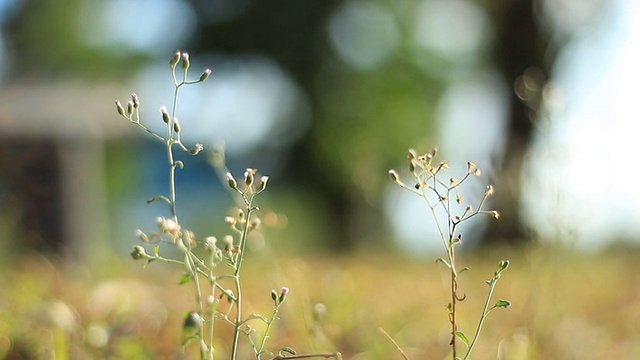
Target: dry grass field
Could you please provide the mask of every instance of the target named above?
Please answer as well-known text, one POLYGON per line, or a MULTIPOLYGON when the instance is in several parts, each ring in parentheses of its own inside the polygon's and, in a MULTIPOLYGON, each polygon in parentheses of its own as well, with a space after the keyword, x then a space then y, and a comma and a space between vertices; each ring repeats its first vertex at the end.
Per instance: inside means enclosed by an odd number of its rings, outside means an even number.
MULTIPOLYGON (((269 314, 272 308, 270 291, 287 285, 291 290, 268 344, 273 351, 288 345, 300 352, 340 351, 345 359, 401 359, 400 354, 378 329, 383 327, 412 359, 448 359, 447 285, 446 270, 431 259, 411 258, 401 254, 369 253, 334 255, 321 253, 291 256, 281 252, 275 265, 263 252, 252 254, 243 277, 247 311, 269 314)), ((460 263, 471 268, 461 276, 460 288, 468 296, 459 309, 459 328, 472 337, 488 286, 483 282, 492 276, 500 259, 508 258, 512 263, 497 285, 495 297, 509 299, 513 304, 509 309, 497 309, 489 316, 473 359, 587 359, 640 358, 640 274, 637 270, 638 249, 620 247, 597 253, 577 253, 562 248, 530 246, 516 249, 501 248, 460 254, 460 263)), ((183 353, 180 349, 180 328, 184 311, 193 310, 192 292, 188 285, 178 285, 180 271, 168 265, 153 263, 141 270, 141 264, 127 259, 91 266, 73 266, 36 255, 4 262, 0 274, 0 356, 12 359, 196 359, 195 346, 183 353)), ((220 323, 220 338, 217 347, 218 358, 224 359, 231 329, 220 323)))

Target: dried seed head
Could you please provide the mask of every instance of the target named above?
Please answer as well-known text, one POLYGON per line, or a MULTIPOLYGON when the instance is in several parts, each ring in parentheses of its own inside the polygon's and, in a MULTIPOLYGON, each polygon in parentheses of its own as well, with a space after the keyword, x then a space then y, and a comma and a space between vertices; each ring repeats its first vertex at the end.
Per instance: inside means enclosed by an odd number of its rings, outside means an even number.
POLYGON ((470 173, 474 172, 477 167, 473 162, 469 161, 468 163, 467 161, 468 173, 470 173))
POLYGON ((258 218, 253 218, 249 223, 249 230, 253 230, 259 227, 261 223, 261 220, 258 218))
POLYGON ((195 240, 195 234, 194 232, 190 230, 187 230, 183 232, 183 240, 191 246, 193 247, 197 246, 197 242, 195 240))
POLYGON ((449 161, 445 160, 440 163, 437 171, 444 170, 448 169, 448 162, 449 161))
POLYGON ((499 219, 500 215, 498 211, 492 210, 493 211, 489 211, 489 214, 496 219, 499 219))
POLYGON ((158 217, 157 219, 157 223, 159 228, 162 232, 170 234, 176 236, 179 232, 180 228, 178 224, 172 219, 167 219, 162 217, 158 217))
POLYGON ((231 252, 233 248, 233 237, 230 235, 226 235, 223 240, 225 245, 224 250, 228 252, 231 252))
POLYGON ((204 244, 206 250, 210 252, 214 252, 217 248, 216 246, 217 240, 217 238, 213 236, 210 236, 206 238, 204 244))
POLYGON ((485 191, 486 196, 492 196, 494 193, 494 189, 492 185, 488 185, 485 191))

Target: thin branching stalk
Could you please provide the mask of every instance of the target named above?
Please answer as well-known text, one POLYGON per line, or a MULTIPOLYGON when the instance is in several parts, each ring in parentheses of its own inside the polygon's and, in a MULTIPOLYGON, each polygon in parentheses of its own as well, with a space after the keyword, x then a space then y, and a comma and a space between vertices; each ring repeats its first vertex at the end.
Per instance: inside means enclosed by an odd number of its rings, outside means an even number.
POLYGON ((252 215, 255 209, 253 205, 254 195, 250 186, 248 186, 246 190, 250 195, 242 194, 246 207, 246 221, 242 229, 239 248, 240 249, 235 266, 234 274, 236 293, 236 311, 234 336, 232 344, 232 349, 231 358, 235 360, 237 355, 239 338, 241 330, 242 320, 242 309, 243 301, 240 274, 244 258, 249 230, 249 226, 252 215))
MULTIPOLYGON (((120 115, 155 139, 163 142, 169 167, 169 196, 157 195, 146 202, 160 200, 168 205, 171 214, 170 218, 159 217, 157 222, 159 230, 148 234, 138 229, 138 236, 142 242, 155 244, 153 254, 147 254, 143 246, 135 246, 131 255, 135 260, 146 259, 146 265, 154 261, 178 265, 186 269, 181 279, 180 284, 194 281, 196 309, 186 314, 183 325, 182 343, 184 348, 191 340, 197 340, 201 359, 214 360, 214 346, 215 322, 219 320, 235 328, 230 358, 236 360, 239 355, 239 341, 241 333, 247 335, 257 360, 264 354, 275 354, 266 349, 267 339, 289 288, 283 287, 279 295, 273 290, 274 309, 270 319, 256 313, 243 318, 243 292, 241 280, 241 270, 244 263, 249 233, 259 225, 259 219, 253 219, 258 208, 254 204, 255 197, 267 188, 268 176, 261 176, 259 183, 253 183, 257 169, 247 169, 243 185, 239 186, 231 173, 225 172, 225 179, 231 190, 235 191, 243 203, 238 205, 242 209, 237 217, 224 218, 239 238, 236 246, 233 235, 226 235, 224 250, 216 245, 216 237, 207 237, 203 243, 205 250, 209 252, 208 262, 201 259, 193 252, 198 243, 193 232, 181 227, 178 214, 176 180, 177 169, 183 168, 183 162, 175 158, 174 146, 195 156, 204 149, 200 143, 189 149, 181 141, 181 126, 176 114, 181 86, 204 82, 212 72, 208 68, 194 81, 188 80, 189 58, 188 53, 178 52, 169 61, 174 89, 170 113, 164 106, 159 109, 167 132, 163 135, 150 129, 140 121, 139 109, 140 103, 135 93, 125 107, 116 100, 116 109, 120 115), (160 247, 159 243, 168 243, 178 248, 182 254, 182 259, 168 259, 159 254, 160 247), (255 330, 247 323, 259 319, 267 324, 264 334, 257 346, 252 335, 255 330), (214 271, 222 261, 233 269, 230 273, 216 275, 214 271), (218 305, 224 296, 230 304, 225 311, 218 311, 218 305), (182 79, 178 80, 176 72, 179 63, 182 70, 182 79), (207 297, 202 286, 206 283, 211 287, 207 297), (231 281, 233 290, 222 286, 231 281), (235 318, 231 315, 235 306, 235 318)), ((298 354, 291 348, 283 347, 273 359, 335 358, 341 359, 340 353, 298 354)), ((217 170, 223 169, 224 164, 218 164, 217 170)))
POLYGON ((437 166, 433 164, 436 151, 419 156, 411 149, 408 158, 409 171, 416 182, 414 186, 408 186, 400 180, 398 173, 394 170, 389 171, 390 178, 401 187, 423 198, 428 205, 445 251, 446 257, 437 259, 448 268, 450 281, 449 288, 450 301, 447 306, 451 332, 450 346, 453 360, 459 359, 458 339, 462 340, 467 346, 467 351, 463 359, 468 359, 477 341, 485 319, 489 312, 497 307, 510 307, 510 302, 506 300, 499 300, 491 309, 489 306, 494 289, 501 272, 507 268, 509 262, 505 260, 500 262, 499 269, 491 280, 487 281, 490 286, 490 290, 473 338, 470 344, 464 333, 458 330, 457 316, 459 303, 466 299, 466 295, 460 296, 458 288, 458 275, 467 268, 458 271, 456 256, 456 246, 463 241, 458 229, 460 224, 480 214, 488 214, 495 218, 499 216, 498 211, 482 209, 488 197, 493 194, 493 188, 488 186, 476 209, 468 204, 459 215, 454 209, 462 205, 463 199, 459 192, 459 187, 472 175, 480 176, 480 169, 471 162, 467 162, 467 173, 460 179, 450 178, 448 183, 443 181, 439 177, 448 167, 448 161, 442 161, 437 166), (437 211, 442 209, 447 219, 442 222, 437 211), (456 206, 450 201, 455 197, 456 206), (436 199, 432 199, 430 195, 435 195, 436 199))

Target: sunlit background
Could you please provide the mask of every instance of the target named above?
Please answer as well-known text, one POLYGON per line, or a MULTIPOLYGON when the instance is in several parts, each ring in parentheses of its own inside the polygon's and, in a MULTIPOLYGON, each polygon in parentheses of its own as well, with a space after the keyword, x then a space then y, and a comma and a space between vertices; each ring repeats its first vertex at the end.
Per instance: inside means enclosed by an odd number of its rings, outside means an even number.
POLYGON ((634 244, 640 239, 640 189, 635 183, 638 156, 636 94, 640 78, 640 5, 632 0, 529 0, 500 2, 464 0, 379 1, 225 0, 78 0, 50 1, 0 0, 0 260, 25 251, 59 254, 67 259, 99 261, 102 253, 127 258, 138 228, 149 229, 166 209, 144 203, 149 197, 169 191, 163 147, 116 115, 114 100, 127 100, 133 91, 140 96, 143 122, 159 132, 163 126, 158 108, 170 105, 173 90, 167 61, 177 50, 190 52, 194 80, 208 67, 213 71, 208 81, 182 90, 177 110, 186 144, 204 143, 206 155, 184 158, 186 168, 178 174, 178 205, 186 226, 200 234, 220 232, 231 201, 209 160, 209 151, 224 148, 228 168, 239 177, 248 166, 271 176, 269 194, 263 206, 278 217, 270 240, 275 248, 335 252, 382 249, 431 258, 442 249, 424 202, 388 181, 387 170, 394 168, 404 175, 408 148, 424 153, 438 146, 440 158, 449 160, 451 176, 459 177, 466 172, 466 161, 474 161, 483 171, 483 176, 469 187, 468 201, 477 201, 489 182, 497 189, 489 207, 501 210, 501 221, 478 220, 464 230, 467 244, 501 244, 560 243, 583 250, 598 250, 619 242, 634 244))
MULTIPOLYGON (((6 0, 1 3, 2 136, 13 143, 7 151, 31 141, 44 143, 58 153, 59 200, 65 225, 56 236, 69 237, 76 227, 71 213, 88 214, 77 207, 91 209, 81 227, 100 226, 105 238, 127 238, 128 228, 153 213, 144 213, 130 195, 149 185, 160 191, 167 185, 159 178, 162 167, 150 155, 153 145, 125 127, 111 111, 112 100, 137 91, 143 100, 143 116, 152 128, 160 128, 156 109, 170 101, 172 91, 166 60, 176 50, 190 51, 196 71, 212 68, 212 81, 184 91, 179 110, 187 142, 204 142, 208 148, 225 146, 232 171, 251 166, 273 176, 280 191, 313 209, 305 223, 312 227, 332 226, 326 246, 395 243, 406 248, 428 250, 420 201, 385 182, 386 169, 401 166, 407 148, 425 152, 437 146, 452 165, 474 160, 497 185, 506 185, 500 203, 512 229, 501 235, 501 226, 474 237, 539 238, 589 247, 623 239, 633 241, 639 225, 635 204, 632 95, 637 82, 634 2, 627 1, 537 1, 515 5, 485 5, 472 1, 333 2, 272 6, 246 1, 71 1, 55 5, 6 0), (66 179, 89 165, 95 181, 84 185, 83 196, 66 179), (127 163, 141 171, 118 177, 125 167, 127 163), (75 162, 79 150, 87 159, 75 162)), ((187 188, 183 206, 190 209, 216 204, 215 179, 197 179, 187 188), (208 198, 200 195, 203 187, 213 191, 208 198)), ((46 231, 35 229, 33 242, 48 242, 46 231)), ((11 186, 4 185, 5 203, 11 207, 11 186)), ((32 214, 13 214, 20 228, 20 219, 32 214)))

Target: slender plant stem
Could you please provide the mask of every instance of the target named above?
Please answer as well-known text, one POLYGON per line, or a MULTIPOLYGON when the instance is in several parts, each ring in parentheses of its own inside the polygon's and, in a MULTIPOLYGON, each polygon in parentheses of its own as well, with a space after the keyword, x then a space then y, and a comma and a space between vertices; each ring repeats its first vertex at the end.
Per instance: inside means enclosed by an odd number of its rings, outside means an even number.
POLYGON ((260 356, 262 353, 266 345, 267 340, 269 337, 268 335, 272 326, 273 323, 279 311, 279 306, 280 308, 281 303, 278 303, 275 307, 274 309, 271 317, 267 323, 267 327, 266 328, 259 347, 256 351, 256 360, 260 360, 260 356))
MULTIPOLYGON (((249 225, 253 211, 254 211, 253 202, 254 195, 250 193, 248 197, 244 194, 242 195, 246 205, 246 221, 243 228, 240 240, 239 252, 236 263, 234 275, 236 291, 236 310, 234 338, 233 338, 231 358, 232 360, 236 360, 240 333, 240 328, 242 324, 242 289, 240 279, 240 272, 242 265, 246 248, 246 244, 249 230, 249 225)), ((251 192, 250 186, 246 191, 251 192)))
MULTIPOLYGON (((170 121, 167 124, 167 134, 166 145, 169 168, 170 205, 173 220, 177 225, 179 222, 176 201, 177 200, 176 191, 176 169, 179 165, 175 160, 173 149, 173 144, 180 143, 179 139, 174 138, 174 135, 179 135, 175 127, 178 100, 180 88, 185 82, 177 83, 175 77, 175 67, 172 72, 172 76, 174 81, 174 88, 173 101, 170 121)), ((202 317, 203 311, 202 295, 200 281, 198 274, 198 267, 192 256, 192 248, 191 239, 184 233, 180 248, 184 253, 185 259, 184 263, 190 276, 193 280, 195 285, 195 293, 198 315, 202 317)), ((209 348, 212 344, 207 345, 204 340, 204 330, 203 323, 199 322, 197 331, 200 344, 200 351, 201 359, 211 358, 207 354, 212 354, 209 348)), ((186 78, 186 69, 184 75, 186 78)))
POLYGON ((496 279, 491 279, 489 292, 485 301, 484 307, 475 333, 473 338, 469 346, 467 353, 464 358, 464 360, 468 359, 471 353, 477 342, 481 330, 484 322, 488 314, 492 309, 489 309, 489 307, 494 289, 496 284, 496 279))

